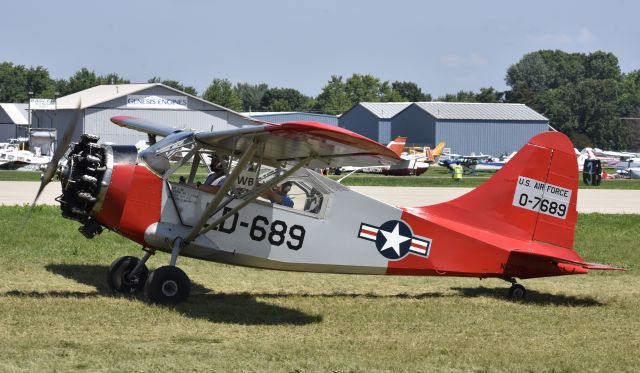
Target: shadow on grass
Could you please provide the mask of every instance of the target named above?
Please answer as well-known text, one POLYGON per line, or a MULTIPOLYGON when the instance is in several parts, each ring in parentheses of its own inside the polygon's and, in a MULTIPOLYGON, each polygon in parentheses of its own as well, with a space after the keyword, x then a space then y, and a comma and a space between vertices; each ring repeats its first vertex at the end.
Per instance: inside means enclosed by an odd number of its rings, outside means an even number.
MULTIPOLYGON (((527 289, 526 299, 521 303, 525 304, 544 305, 567 306, 579 306, 584 307, 603 306, 604 304, 591 297, 578 297, 559 294, 549 294, 527 289)), ((459 288, 452 288, 452 289, 467 297, 489 297, 501 300, 508 300, 507 295, 507 289, 479 287, 467 288, 459 288)))
MULTIPOLYGON (((297 310, 258 301, 256 295, 246 294, 218 294, 197 283, 191 283, 191 295, 188 302, 175 306, 166 306, 186 316, 206 320, 217 323, 233 323, 251 325, 303 325, 321 322, 323 317, 315 315, 309 315, 297 310)), ((112 295, 106 284, 106 273, 109 266, 99 265, 61 264, 50 264, 45 267, 49 271, 97 289, 92 292, 66 292, 62 291, 44 292, 7 292, 6 296, 17 296, 38 298, 46 297, 88 298, 112 295)), ((144 302, 144 298, 140 293, 129 297, 144 302)))
POLYGON ((394 298, 397 299, 426 299, 450 296, 439 292, 427 292, 415 294, 402 293, 392 294, 357 293, 338 292, 322 293, 295 293, 276 292, 272 293, 250 293, 250 295, 262 298, 289 298, 293 297, 310 298, 318 297, 319 298, 353 298, 376 299, 394 298))

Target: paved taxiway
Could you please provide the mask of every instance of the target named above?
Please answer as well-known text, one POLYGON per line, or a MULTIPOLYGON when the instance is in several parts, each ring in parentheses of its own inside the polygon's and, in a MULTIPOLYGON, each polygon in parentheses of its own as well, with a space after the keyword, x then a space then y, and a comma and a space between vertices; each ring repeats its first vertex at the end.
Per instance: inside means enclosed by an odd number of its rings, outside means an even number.
MULTIPOLYGON (((457 197, 472 189, 466 188, 397 187, 362 187, 351 187, 354 190, 389 204, 400 206, 418 206, 429 205, 447 201, 457 197)), ((578 192, 578 212, 623 213, 640 214, 640 190, 583 189, 578 192)), ((20 182, 0 181, 0 205, 15 205, 30 204, 38 190, 39 182, 20 182)), ((57 182, 53 182, 45 189, 38 204, 56 204, 55 197, 61 194, 61 185, 57 182)))

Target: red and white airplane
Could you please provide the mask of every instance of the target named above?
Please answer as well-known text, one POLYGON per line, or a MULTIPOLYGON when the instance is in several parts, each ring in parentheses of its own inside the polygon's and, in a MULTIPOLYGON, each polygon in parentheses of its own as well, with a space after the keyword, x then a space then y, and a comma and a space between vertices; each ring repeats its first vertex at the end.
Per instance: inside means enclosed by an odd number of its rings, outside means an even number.
MULTIPOLYGON (((116 259, 108 271, 109 288, 115 293, 131 293, 143 290, 151 301, 163 304, 181 303, 188 298, 191 284, 188 276, 176 266, 179 256, 244 266, 281 270, 351 274, 433 276, 496 277, 512 283, 508 296, 516 299, 525 297, 525 289, 516 279, 582 274, 592 270, 612 270, 621 268, 585 262, 573 248, 574 230, 577 219, 578 172, 572 143, 561 133, 544 133, 532 138, 502 170, 478 188, 450 202, 420 207, 395 207, 360 194, 311 170, 316 168, 394 164, 402 161, 393 151, 371 140, 341 128, 310 122, 269 124, 212 132, 197 132, 171 129, 131 117, 115 117, 111 120, 118 125, 164 138, 138 154, 134 146, 98 145, 96 136, 84 135, 79 143, 72 144, 58 170, 64 193, 59 199, 64 217, 80 221, 83 235, 90 239, 106 228, 140 244, 145 253, 141 260, 129 255, 116 259), (227 178, 216 194, 207 193, 192 184, 203 155, 212 151, 230 158, 227 178), (261 200, 261 195, 284 181, 292 181, 296 204, 291 208, 261 200), (149 272, 145 264, 149 257, 159 251, 170 253, 168 264, 149 272), (170 175, 194 158, 187 182, 171 182, 170 175), (189 153, 176 164, 169 163, 172 153, 189 148, 189 153)), ((41 191, 52 178, 61 155, 57 154, 42 180, 41 191)), ((73 129, 65 134, 61 148, 66 148, 73 129)))
POLYGON ((441 142, 432 150, 428 147, 421 148, 422 152, 416 151, 417 149, 413 148, 414 151, 410 153, 404 151, 407 138, 405 137, 399 136, 386 146, 403 160, 397 164, 382 168, 382 173, 386 175, 395 175, 399 176, 416 175, 420 175, 427 171, 430 166, 435 163, 444 149, 445 143, 441 142))
POLYGON ((381 173, 385 175, 402 176, 415 175, 419 176, 428 170, 431 165, 437 162, 437 159, 444 149, 445 143, 441 141, 432 151, 429 147, 413 148, 411 153, 405 152, 405 148, 407 137, 399 136, 387 144, 387 148, 394 152, 400 159, 397 163, 391 165, 367 167, 344 167, 341 171, 348 172, 352 172, 361 171, 367 173, 381 173), (422 151, 415 151, 419 149, 422 151))

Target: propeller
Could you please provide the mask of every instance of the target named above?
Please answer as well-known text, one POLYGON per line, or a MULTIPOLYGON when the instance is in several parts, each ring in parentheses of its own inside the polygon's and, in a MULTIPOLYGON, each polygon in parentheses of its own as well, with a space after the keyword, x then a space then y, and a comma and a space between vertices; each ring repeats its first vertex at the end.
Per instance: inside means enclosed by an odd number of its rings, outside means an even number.
POLYGON ((55 175, 60 160, 66 152, 70 144, 81 113, 81 100, 80 100, 75 110, 72 118, 68 124, 58 146, 55 150, 51 160, 44 172, 41 178, 41 183, 38 191, 27 215, 25 221, 29 219, 34 208, 42 192, 55 175))

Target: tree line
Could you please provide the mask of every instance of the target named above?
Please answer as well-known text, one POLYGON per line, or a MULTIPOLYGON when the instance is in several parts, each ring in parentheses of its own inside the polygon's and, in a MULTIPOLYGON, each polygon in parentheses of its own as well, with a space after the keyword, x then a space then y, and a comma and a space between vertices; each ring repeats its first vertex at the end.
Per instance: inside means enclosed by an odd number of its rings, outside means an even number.
MULTIPOLYGON (((599 51, 591 53, 569 53, 557 50, 542 50, 527 54, 507 69, 505 79, 509 90, 499 91, 492 87, 481 88, 477 91, 463 91, 438 97, 435 101, 458 102, 492 102, 523 103, 549 118, 551 126, 568 135, 577 147, 590 146, 619 149, 638 148, 637 137, 630 136, 632 123, 640 116, 640 70, 622 74, 615 54, 599 51)), ((355 74, 346 78, 336 75, 330 78, 318 96, 310 97, 293 88, 270 87, 265 83, 232 83, 227 79, 214 79, 200 97, 236 111, 304 111, 336 115, 343 113, 359 102, 411 102, 432 101, 433 97, 421 89, 416 83, 407 81, 384 81, 369 74, 355 74)), ((102 76, 84 67, 67 79, 52 79, 45 67, 27 67, 3 61, 0 65, 0 102, 27 102, 30 97, 51 98, 67 95, 101 84, 128 84, 129 80, 114 73, 102 76)), ((149 83, 159 82, 198 97, 196 88, 155 76, 148 80, 149 83)))

